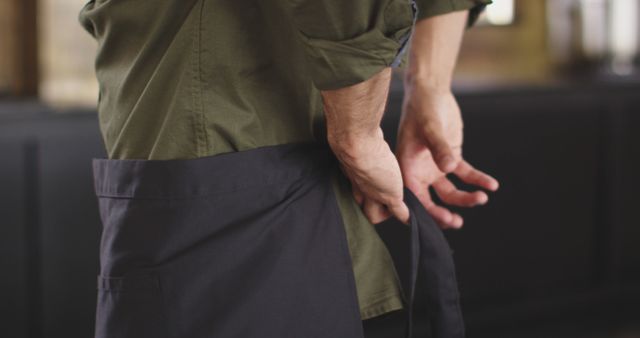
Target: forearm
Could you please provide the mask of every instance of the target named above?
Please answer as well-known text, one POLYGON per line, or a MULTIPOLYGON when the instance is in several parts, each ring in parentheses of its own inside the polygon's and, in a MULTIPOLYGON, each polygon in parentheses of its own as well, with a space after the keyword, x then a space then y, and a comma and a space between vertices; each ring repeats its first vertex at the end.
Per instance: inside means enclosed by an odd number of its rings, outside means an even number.
POLYGON ((395 156, 384 138, 380 124, 385 108, 391 77, 391 68, 385 67, 366 80, 357 84, 338 89, 321 91, 326 119, 328 144, 339 161, 341 169, 351 183, 351 189, 355 200, 361 207, 366 216, 373 225, 382 222, 392 214, 403 223, 408 224, 409 210, 403 200, 403 181, 399 165, 395 156))
POLYGON ((335 151, 348 153, 357 148, 360 142, 369 138, 381 136, 380 123, 385 109, 389 88, 392 69, 387 67, 367 80, 348 87, 332 90, 321 91, 324 107, 326 121, 328 142, 335 151))
POLYGON ((410 86, 418 82, 422 85, 431 87, 435 90, 450 90, 453 74, 468 15, 468 10, 462 10, 426 18, 417 22, 415 26, 408 58, 408 63, 405 74, 405 84, 410 86))

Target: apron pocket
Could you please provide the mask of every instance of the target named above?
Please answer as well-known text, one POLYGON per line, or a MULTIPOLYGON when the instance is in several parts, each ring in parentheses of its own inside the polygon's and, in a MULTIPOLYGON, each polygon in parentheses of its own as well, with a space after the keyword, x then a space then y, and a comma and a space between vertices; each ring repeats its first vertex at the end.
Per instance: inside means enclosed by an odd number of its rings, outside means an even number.
POLYGON ((164 326, 165 320, 162 297, 159 280, 155 275, 137 275, 136 276, 112 277, 98 276, 98 296, 97 300, 95 338, 143 338, 148 337, 161 338, 167 336, 167 330, 164 326))

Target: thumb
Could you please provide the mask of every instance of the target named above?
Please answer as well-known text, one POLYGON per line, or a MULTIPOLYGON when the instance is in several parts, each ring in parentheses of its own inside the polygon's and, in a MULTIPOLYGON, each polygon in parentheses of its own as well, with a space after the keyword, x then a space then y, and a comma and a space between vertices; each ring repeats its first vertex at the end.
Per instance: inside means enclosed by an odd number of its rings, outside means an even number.
POLYGON ((390 216, 388 211, 386 210, 384 205, 381 203, 368 198, 364 198, 363 207, 363 211, 365 215, 369 220, 373 224, 377 224, 382 222, 386 220, 390 216))
POLYGON ((409 209, 408 208, 404 201, 400 200, 399 202, 391 205, 387 205, 387 207, 392 214, 403 223, 408 224, 410 215, 409 209))
POLYGON ((452 172, 458 165, 458 161, 453 150, 449 145, 439 127, 435 127, 431 124, 424 127, 424 135, 427 146, 431 153, 435 163, 442 172, 447 173, 452 172))

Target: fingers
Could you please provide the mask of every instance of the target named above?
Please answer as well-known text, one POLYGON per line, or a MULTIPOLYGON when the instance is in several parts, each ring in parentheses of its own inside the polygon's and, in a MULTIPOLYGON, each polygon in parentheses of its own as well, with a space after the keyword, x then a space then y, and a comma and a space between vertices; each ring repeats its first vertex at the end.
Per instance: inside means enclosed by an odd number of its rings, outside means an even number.
POLYGON ((361 191, 357 187, 355 184, 351 184, 352 189, 352 193, 358 205, 362 206, 364 201, 364 196, 361 191))
POLYGON ((469 192, 460 190, 448 179, 443 176, 432 184, 439 198, 445 203, 449 205, 454 205, 464 207, 471 207, 484 204, 488 201, 488 197, 486 193, 482 191, 469 192))
POLYGON ((386 205, 389 210, 397 219, 406 224, 408 224, 410 215, 408 207, 401 198, 399 201, 386 205))
POLYGON ((364 198, 362 205, 363 212, 372 224, 376 224, 384 221, 393 216, 407 225, 410 217, 409 210, 405 203, 401 200, 399 203, 391 204, 386 206, 382 203, 366 198, 364 198))
POLYGON ((464 220, 460 214, 454 213, 447 209, 434 203, 429 207, 425 208, 433 217, 438 224, 442 229, 459 229, 464 225, 464 220))
POLYGON ((475 168, 466 161, 462 159, 458 164, 454 171, 454 172, 463 182, 481 187, 488 190, 495 191, 499 188, 499 183, 496 179, 485 173, 475 168))
POLYGON ((385 208, 383 204, 375 201, 371 199, 365 198, 363 204, 362 209, 365 215, 373 225, 384 221, 391 215, 387 209, 385 208))
POLYGON ((428 188, 413 188, 409 187, 430 214, 442 229, 450 229, 448 228, 456 229, 461 228, 463 224, 463 218, 459 214, 453 213, 447 209, 434 203, 429 192, 428 188))
POLYGON ((450 146, 443 134, 440 128, 436 126, 436 123, 427 123, 424 128, 424 133, 427 145, 432 154, 434 161, 440 170, 445 173, 450 173, 456 168, 460 159, 459 158, 450 146))

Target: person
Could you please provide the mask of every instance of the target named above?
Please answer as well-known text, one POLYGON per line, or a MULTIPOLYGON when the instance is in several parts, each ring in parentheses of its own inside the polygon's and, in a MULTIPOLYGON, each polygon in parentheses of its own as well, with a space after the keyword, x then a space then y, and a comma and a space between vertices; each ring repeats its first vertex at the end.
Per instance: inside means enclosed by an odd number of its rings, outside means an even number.
POLYGON ((408 225, 412 216, 403 186, 409 188, 442 228, 461 228, 463 217, 432 201, 428 190, 431 186, 445 204, 471 207, 488 202, 485 191, 465 192, 456 188, 446 176, 451 172, 469 184, 495 192, 498 181, 462 159, 462 119, 451 89, 451 78, 464 28, 470 27, 489 0, 369 0, 337 1, 283 0, 228 2, 207 0, 123 1, 91 0, 80 10, 79 21, 99 43, 95 66, 99 83, 98 114, 108 158, 94 160, 94 178, 103 224, 95 337, 359 337, 364 333, 352 321, 366 321, 404 309, 403 292, 392 258, 374 226, 392 217, 408 225), (393 67, 405 67, 405 97, 395 153, 384 139, 380 123, 385 107, 393 67), (334 158, 339 170, 330 169, 334 158))

